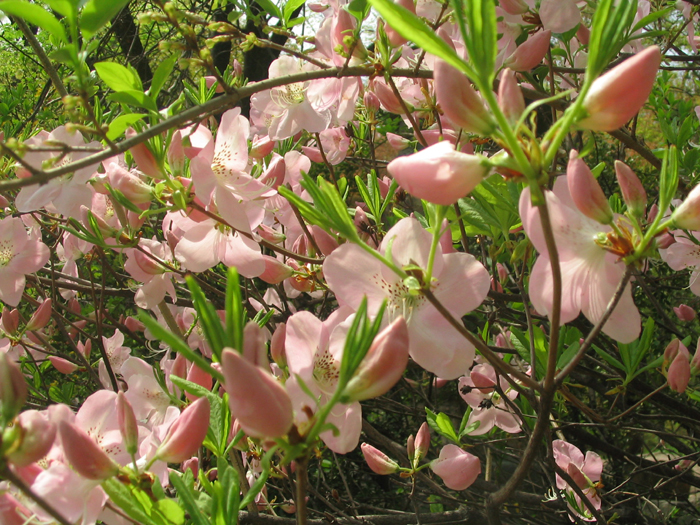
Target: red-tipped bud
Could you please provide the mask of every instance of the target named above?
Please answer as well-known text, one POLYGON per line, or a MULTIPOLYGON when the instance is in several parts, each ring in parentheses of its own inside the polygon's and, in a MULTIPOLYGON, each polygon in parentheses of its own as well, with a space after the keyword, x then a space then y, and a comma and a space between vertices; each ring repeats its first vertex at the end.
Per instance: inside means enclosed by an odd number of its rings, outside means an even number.
POLYGON ((481 471, 480 461, 477 457, 463 450, 458 446, 450 444, 443 447, 438 458, 431 463, 430 467, 436 474, 442 478, 446 486, 454 490, 464 490, 474 483, 481 471))
POLYGON ((184 461, 182 464, 182 471, 184 474, 187 470, 191 471, 196 480, 198 475, 199 469, 199 462, 197 457, 193 457, 184 461))
POLYGON ((61 373, 67 375, 74 372, 79 368, 76 364, 69 361, 67 359, 56 356, 49 356, 47 358, 56 370, 61 373))
POLYGON ((0 414, 4 423, 7 424, 18 414, 25 402, 27 397, 28 389, 25 378, 16 363, 12 361, 6 353, 0 351, 0 414))
POLYGON ((421 426, 416 436, 415 443, 415 452, 416 462, 423 458, 426 457, 430 446, 431 439, 429 427, 426 421, 421 426))
POLYGON ((647 196, 644 188, 641 182, 632 169, 624 163, 615 160, 615 169, 618 182, 624 200, 631 214, 636 217, 642 217, 646 211, 647 201, 647 196))
POLYGON ((578 127, 598 131, 612 131, 621 127, 636 115, 648 98, 651 92, 661 60, 661 53, 658 46, 651 46, 623 62, 594 81, 584 101, 583 105, 589 116, 578 123, 578 127))
POLYGON ((674 211, 671 216, 672 219, 677 227, 688 230, 700 230, 700 185, 694 187, 688 196, 674 211))
POLYGON ((287 365, 285 345, 286 339, 286 323, 280 323, 275 330, 272 336, 270 344, 270 354, 273 360, 280 368, 283 368, 287 365))
POLYGON ((209 401, 206 397, 202 397, 187 407, 172 425, 156 453, 156 457, 168 463, 180 463, 195 455, 205 438, 209 427, 210 409, 209 401))
POLYGON ((399 465, 385 454, 374 447, 366 443, 362 443, 361 450, 366 462, 372 471, 380 475, 388 475, 394 473, 399 469, 399 465))
POLYGON ((573 200, 576 206, 583 214, 592 219, 603 224, 610 224, 613 218, 613 214, 607 199, 593 174, 583 160, 579 158, 577 150, 572 150, 570 154, 570 158, 567 169, 567 179, 570 192, 573 200))
POLYGON ((291 399, 282 385, 261 368, 253 365, 236 352, 230 349, 225 349, 222 354, 222 369, 225 379, 225 386, 229 396, 229 403, 233 417, 237 418, 243 430, 250 436, 263 438, 267 437, 272 438, 284 436, 292 428, 293 416, 291 399))
POLYGON ((507 119, 514 125, 525 110, 525 100, 515 78, 515 73, 511 70, 507 68, 502 71, 498 93, 498 101, 499 105, 507 119))
POLYGON ((495 126, 492 118, 479 95, 472 87, 465 75, 444 61, 437 58, 434 69, 434 87, 438 103, 447 118, 455 125, 468 132, 474 133, 485 136, 490 136, 495 126))
POLYGON ((27 324, 26 329, 30 331, 40 330, 46 326, 51 318, 52 310, 52 301, 49 297, 36 310, 27 324))
POLYGON ((674 339, 666 346, 663 357, 665 364, 669 363, 674 360, 677 355, 680 347, 686 348, 678 339, 674 339))
POLYGON ((402 376, 408 362, 408 329, 404 317, 400 317, 377 335, 367 354, 346 387, 345 394, 350 401, 361 401, 382 395, 394 386, 402 376))
POLYGON ((130 331, 135 332, 143 332, 145 329, 145 325, 140 321, 133 317, 130 316, 125 319, 124 324, 130 331))
POLYGON ((528 71, 540 64, 549 49, 551 37, 551 31, 547 30, 535 34, 529 38, 517 48, 513 54, 505 60, 504 66, 515 71, 528 71))
POLYGON ((656 244, 659 249, 667 249, 677 241, 671 234, 667 232, 663 232, 663 233, 659 235, 656 239, 656 244))
POLYGON ((674 312, 679 319, 679 320, 687 322, 694 320, 696 316, 695 310, 689 306, 684 304, 682 304, 677 307, 673 308, 674 312))
POLYGON ((17 448, 13 448, 11 452, 7 455, 9 460, 14 466, 21 467, 27 466, 43 458, 50 450, 54 442, 56 434, 56 425, 48 419, 45 414, 35 410, 29 410, 22 413, 18 416, 16 424, 20 434, 19 438, 20 442, 17 448))
POLYGON ((117 416, 119 429, 127 452, 131 455, 135 455, 138 449, 138 424, 134 413, 133 408, 123 392, 120 391, 117 396, 117 416))
MULTIPOLYGON (((129 150, 133 157, 140 171, 144 174, 155 179, 162 179, 163 175, 154 156, 148 148, 145 143, 140 143, 129 150)), ((125 135, 128 140, 138 134, 133 128, 128 128, 125 135)))
POLYGON ((2 315, 0 319, 0 324, 4 332, 9 335, 14 335, 17 331, 19 324, 19 313, 17 309, 10 310, 6 307, 3 306, 2 315))
POLYGON ((87 479, 94 480, 104 480, 113 476, 119 472, 119 467, 97 444, 85 431, 65 421, 58 421, 58 428, 65 457, 78 474, 87 479))
POLYGON ((455 151, 454 146, 446 140, 408 156, 400 157, 389 163, 387 169, 401 187, 411 194, 434 204, 447 205, 453 204, 473 190, 488 174, 491 169, 487 159, 479 155, 471 155, 455 151))
POLYGON ((258 276, 260 279, 269 284, 276 284, 281 282, 293 275, 294 271, 291 267, 278 260, 277 258, 266 255, 262 255, 265 265, 265 269, 262 274, 258 276))

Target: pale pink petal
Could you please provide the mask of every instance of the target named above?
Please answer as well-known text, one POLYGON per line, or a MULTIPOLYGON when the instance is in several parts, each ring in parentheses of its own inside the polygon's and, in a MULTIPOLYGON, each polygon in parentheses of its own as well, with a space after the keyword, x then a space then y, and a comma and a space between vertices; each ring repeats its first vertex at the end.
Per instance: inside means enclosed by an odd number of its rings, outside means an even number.
POLYGON ((359 402, 355 402, 349 405, 338 404, 334 408, 326 421, 336 426, 339 432, 337 436, 330 430, 322 433, 320 436, 326 445, 335 452, 341 454, 345 454, 355 449, 358 445, 362 427, 362 416, 361 407, 359 402))

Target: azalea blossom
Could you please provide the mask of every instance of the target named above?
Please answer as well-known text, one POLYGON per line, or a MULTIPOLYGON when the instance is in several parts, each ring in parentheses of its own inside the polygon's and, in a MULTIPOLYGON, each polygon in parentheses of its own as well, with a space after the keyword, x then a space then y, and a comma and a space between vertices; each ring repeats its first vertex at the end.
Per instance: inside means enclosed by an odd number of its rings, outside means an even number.
MULTIPOLYGON (((400 277, 357 245, 347 242, 339 247, 326 259, 323 269, 327 282, 340 304, 356 309, 366 295, 369 315, 375 315, 384 300, 388 300, 385 321, 390 322, 402 315, 408 323, 410 355, 419 365, 445 379, 454 379, 466 373, 474 360, 474 348, 423 296, 412 293, 400 277)), ((488 293, 490 278, 485 268, 471 255, 459 252, 445 254, 438 245, 433 268, 432 292, 452 315, 459 318, 480 305, 488 293), (457 288, 461 293, 454 293, 457 288)), ((414 218, 404 218, 387 233, 378 250, 386 255, 390 245, 392 259, 397 266, 415 265, 427 269, 432 236, 414 218)))
MULTIPOLYGON (((596 324, 601 319, 625 272, 624 265, 617 256, 603 248, 597 241, 601 233, 610 232, 610 228, 584 216, 574 205, 565 177, 559 177, 555 183, 553 191, 545 191, 552 229, 558 252, 562 277, 561 324, 571 322, 582 312, 592 324, 596 324)), ((551 315, 553 306, 553 281, 550 261, 538 209, 531 204, 530 189, 526 188, 520 197, 520 213, 525 231, 533 244, 540 254, 530 275, 529 294, 533 305, 540 314, 551 315)), ((628 343, 637 339, 641 329, 641 317, 632 299, 631 288, 628 284, 610 317, 601 330, 619 342, 628 343)))
POLYGON ((26 280, 25 275, 39 270, 48 262, 50 255, 48 247, 40 241, 30 239, 20 218, 6 217, 0 220, 0 300, 11 306, 18 305, 25 287, 26 280))
MULTIPOLYGON (((602 503, 596 488, 596 484, 600 481, 603 468, 603 462, 599 455, 591 451, 587 452, 585 456, 577 447, 562 440, 556 440, 551 444, 556 465, 568 474, 587 497, 595 509, 600 510, 602 503)), ((594 520, 580 499, 563 479, 557 473, 556 484, 558 489, 568 491, 579 509, 570 506, 579 516, 588 521, 594 520)))

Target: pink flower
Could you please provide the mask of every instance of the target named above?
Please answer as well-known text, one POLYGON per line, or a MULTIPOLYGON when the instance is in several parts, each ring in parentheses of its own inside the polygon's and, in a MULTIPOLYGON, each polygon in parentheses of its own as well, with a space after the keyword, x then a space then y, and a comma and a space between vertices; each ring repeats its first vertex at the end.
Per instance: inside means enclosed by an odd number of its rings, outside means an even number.
POLYGON ((689 306, 684 304, 682 304, 677 307, 673 307, 674 312, 679 319, 686 322, 694 320, 696 316, 695 310, 689 306))
MULTIPOLYGON (((562 292, 561 324, 571 322, 582 312, 594 325, 602 317, 624 273, 624 266, 615 255, 607 251, 596 242, 599 233, 609 231, 608 227, 601 225, 579 212, 572 199, 565 178, 560 176, 555 183, 554 190, 545 192, 554 236, 559 254, 562 277, 562 292)), ((537 208, 531 205, 529 188, 525 188, 520 199, 520 213, 525 231, 540 255, 532 270, 529 287, 530 298, 536 310, 540 313, 550 315, 552 310, 553 286, 550 262, 537 208)), ((641 329, 641 317, 632 299, 631 289, 628 284, 617 306, 603 328, 603 332, 619 342, 628 343, 636 340, 641 329)))
MULTIPOLYGON (((479 364, 472 369, 469 377, 465 376, 460 379, 458 389, 463 399, 472 407, 472 411, 467 422, 467 427, 478 422, 478 427, 469 434, 471 435, 481 435, 487 433, 495 426, 509 433, 516 433, 521 431, 519 421, 501 395, 495 389, 497 375, 493 367, 487 364, 479 364)), ((519 393, 511 388, 507 380, 501 376, 499 382, 501 390, 511 400, 515 399, 519 393)))
POLYGON ((480 462, 478 458, 455 445, 451 444, 444 446, 441 450, 439 457, 430 464, 430 468, 439 476, 440 476, 447 487, 454 490, 464 490, 473 484, 476 479, 481 472, 480 462))
POLYGON ((539 16, 545 29, 555 33, 564 33, 575 27, 581 20, 581 13, 574 0, 543 0, 540 5, 539 10, 539 16))
MULTIPOLYGON (((603 468, 603 460, 594 452, 588 451, 585 456, 576 446, 561 440, 554 440, 552 445, 554 457, 557 466, 569 474, 596 509, 600 510, 602 503, 595 486, 596 483, 600 481, 603 468)), ((567 483, 557 474, 556 479, 557 489, 570 491, 579 505, 579 509, 585 512, 584 519, 586 519, 588 514, 578 496, 574 494, 567 483)))
POLYGON ((660 47, 652 46, 633 56, 598 78, 594 82, 584 101, 583 106, 588 113, 588 117, 578 122, 579 127, 596 131, 612 131, 621 127, 633 117, 641 108, 648 98, 654 84, 661 59, 660 47))
POLYGON ((47 414, 34 410, 28 410, 21 413, 17 419, 16 425, 19 430, 19 435, 20 443, 18 447, 12 447, 11 451, 7 455, 9 460, 14 466, 21 467, 27 466, 34 462, 39 460, 47 454, 53 445, 56 434, 56 425, 48 419, 47 414))
POLYGON ((366 462, 372 471, 380 475, 388 475, 394 473, 399 469, 399 465, 385 454, 374 447, 366 443, 362 443, 361 449, 366 462))
POLYGON ((168 463, 180 463, 193 456, 201 445, 205 438, 209 427, 210 406, 207 397, 201 397, 183 410, 178 419, 173 423, 155 455, 159 459, 168 463))
POLYGON ((688 230, 700 230, 700 185, 696 185, 691 191, 684 201, 674 210, 671 217, 677 227, 688 230))
POLYGON ((453 204, 473 190, 488 174, 490 170, 490 166, 486 158, 480 155, 471 155, 455 151, 454 145, 447 141, 443 141, 409 156, 400 157, 391 161, 387 167, 389 172, 401 187, 411 194, 434 204, 447 205, 453 204))
POLYGON ((244 431, 252 437, 271 438, 285 436, 290 429, 293 421, 292 404, 288 394, 284 388, 272 375, 261 368, 250 363, 237 352, 231 349, 224 349, 222 356, 222 369, 225 379, 225 386, 229 396, 229 400, 232 416, 236 418, 244 431))
MULTIPOLYGON (((338 248, 325 260, 323 271, 329 286, 335 293, 340 304, 358 308, 363 298, 367 295, 369 315, 375 315, 384 300, 388 300, 385 317, 388 323, 401 315, 406 319, 409 335, 409 354, 419 365, 445 379, 453 379, 465 373, 471 365, 474 358, 474 348, 442 316, 423 296, 413 294, 398 276, 358 246, 347 242, 338 248)), ((438 245, 433 268, 433 294, 457 319, 480 305, 488 293, 490 278, 484 267, 470 255, 463 253, 444 253, 438 245), (455 294, 454 289, 460 289, 461 293, 455 294)), ((379 251, 385 254, 390 244, 393 261, 399 266, 414 265, 423 268, 427 267, 432 237, 414 218, 407 218, 398 222, 387 234, 381 244, 379 251)))
POLYGON ((669 266, 673 270, 679 271, 689 267, 692 269, 690 278, 689 289, 696 295, 700 296, 700 247, 695 241, 700 239, 700 233, 696 232, 690 232, 696 238, 692 240, 686 237, 684 233, 678 232, 675 237, 675 241, 664 250, 660 250, 660 254, 662 258, 669 266))
POLYGON ((39 270, 48 262, 50 255, 48 247, 40 241, 30 240, 24 225, 21 219, 8 216, 0 220, 0 300, 11 306, 16 306, 20 300, 26 284, 25 275, 39 270))
POLYGON ((686 389, 691 376, 691 372, 690 355, 688 349, 678 339, 674 339, 667 347, 663 357, 665 362, 672 361, 667 372, 667 380, 671 389, 679 393, 683 393, 686 389))

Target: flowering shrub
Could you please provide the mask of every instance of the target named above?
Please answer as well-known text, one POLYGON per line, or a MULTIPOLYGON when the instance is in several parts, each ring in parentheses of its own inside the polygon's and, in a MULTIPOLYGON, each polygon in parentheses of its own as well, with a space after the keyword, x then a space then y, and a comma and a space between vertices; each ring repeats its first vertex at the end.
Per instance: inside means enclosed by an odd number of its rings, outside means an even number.
POLYGON ((571 0, 503 0, 306 2, 298 0, 206 5, 155 1, 135 22, 126 0, 2 1, 4 41, 17 31, 49 78, 38 105, 55 108, 51 119, 7 119, 0 142, 4 168, 0 191, 0 522, 9 524, 204 525, 286 522, 288 513, 301 525, 318 516, 331 521, 530 523, 649 521, 661 507, 685 523, 693 512, 682 487, 700 487, 694 434, 698 431, 700 350, 691 355, 700 291, 700 216, 696 178, 698 121, 674 63, 693 63, 699 10, 690 2, 658 9, 646 0, 602 0, 584 6, 571 0), (157 34, 159 53, 133 50, 157 34), (126 56, 106 56, 118 44, 126 56))

